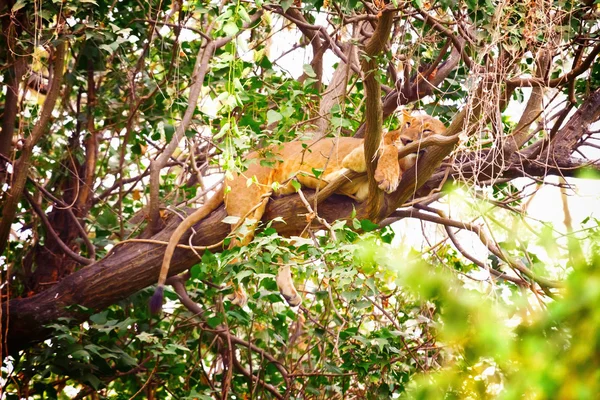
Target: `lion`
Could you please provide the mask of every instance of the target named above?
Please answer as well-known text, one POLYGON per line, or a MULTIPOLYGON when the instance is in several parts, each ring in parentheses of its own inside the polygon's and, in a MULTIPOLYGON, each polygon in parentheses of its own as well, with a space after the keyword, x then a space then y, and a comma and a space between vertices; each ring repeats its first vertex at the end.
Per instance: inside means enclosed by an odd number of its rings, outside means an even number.
MULTIPOLYGON (((229 247, 243 246, 252 241, 256 227, 261 220, 271 195, 288 195, 296 192, 296 185, 312 189, 321 189, 347 170, 361 173, 366 171, 363 139, 348 137, 318 139, 312 142, 296 141, 270 146, 266 149, 274 156, 273 166, 258 162, 266 150, 251 152, 246 159, 254 160, 245 172, 232 175, 203 206, 185 218, 172 234, 165 252, 156 290, 150 302, 151 309, 156 312, 161 309, 165 282, 168 276, 171 258, 180 239, 185 232, 224 203, 228 215, 238 217, 242 223, 247 219, 248 228, 245 234, 232 240, 229 247)), ((398 160, 398 150, 408 144, 431 135, 445 133, 446 127, 442 122, 432 116, 403 113, 403 123, 400 129, 384 134, 379 150, 379 159, 374 176, 379 188, 389 194, 396 190, 404 172, 415 164, 417 159, 416 152, 398 160)), ((302 300, 293 283, 290 268, 285 266, 279 269, 276 279, 280 292, 290 306, 299 306, 302 300)), ((359 202, 365 201, 369 195, 367 175, 363 175, 342 185, 335 193, 355 198, 359 202)), ((236 287, 232 299, 233 304, 244 305, 247 299, 242 287, 236 287)), ((239 223, 231 229, 238 229, 239 223)))

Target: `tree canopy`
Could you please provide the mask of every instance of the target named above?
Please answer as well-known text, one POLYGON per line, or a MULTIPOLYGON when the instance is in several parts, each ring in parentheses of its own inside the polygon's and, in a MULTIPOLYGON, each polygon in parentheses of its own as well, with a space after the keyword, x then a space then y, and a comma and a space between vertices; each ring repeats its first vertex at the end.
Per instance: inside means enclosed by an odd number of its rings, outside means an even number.
POLYGON ((599 390, 600 303, 600 227, 593 209, 583 210, 585 220, 573 220, 571 206, 579 188, 593 187, 600 165, 600 9, 597 1, 322 1, 71 1, 0 0, 0 186, 0 308, 2 324, 0 398, 171 398, 178 399, 423 398, 594 398, 599 390), (260 148, 264 166, 278 162, 268 147, 303 138, 364 136, 370 184, 383 131, 402 128, 401 111, 431 114, 449 126, 446 133, 409 145, 420 156, 393 194, 384 194, 372 185, 367 204, 334 194, 338 180, 316 193, 307 189, 270 201, 256 237, 248 246, 229 248, 231 222, 222 206, 186 234, 173 259, 163 315, 151 315, 147 306, 169 238, 183 217, 206 201, 225 178, 248 167, 247 153, 260 148), (274 279, 281 265, 290 265, 304 301, 299 308, 289 307, 279 293, 274 279), (537 218, 529 207, 546 186, 558 187, 560 206, 537 218), (251 298, 244 308, 230 303, 231 282, 244 285, 251 298))

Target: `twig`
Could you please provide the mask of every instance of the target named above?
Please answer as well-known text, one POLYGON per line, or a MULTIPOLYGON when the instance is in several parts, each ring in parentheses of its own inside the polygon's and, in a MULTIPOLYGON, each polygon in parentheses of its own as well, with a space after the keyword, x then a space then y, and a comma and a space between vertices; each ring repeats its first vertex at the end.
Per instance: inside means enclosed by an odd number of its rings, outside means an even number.
POLYGON ((62 209, 66 210, 69 215, 72 219, 77 228, 81 235, 80 236, 86 245, 89 255, 90 260, 95 260, 96 250, 95 252, 95 247, 91 242, 86 231, 79 221, 72 209, 72 206, 70 206, 65 203, 60 199, 56 197, 45 188, 41 185, 37 183, 34 179, 28 178, 29 181, 48 198, 52 200, 56 205, 55 207, 58 209, 62 209))
MULTIPOLYGON (((394 326, 398 331, 402 332, 403 330, 396 320, 390 315, 386 309, 382 307, 368 296, 362 296, 366 299, 373 304, 373 306, 377 308, 394 326)), ((408 345, 403 337, 399 335, 399 337, 402 342, 404 347, 410 356, 415 362, 421 371, 427 370, 421 365, 420 361, 416 356, 408 345)))
POLYGON ((309 222, 315 219, 328 229, 333 240, 337 241, 335 232, 332 227, 325 219, 321 217, 314 211, 301 189, 298 189, 297 192, 301 200, 307 209, 309 213, 307 217, 309 222))
POLYGON ((233 352, 232 354, 233 360, 233 364, 237 370, 238 370, 245 376, 253 382, 255 382, 259 385, 263 387, 272 394, 275 398, 283 400, 284 398, 275 387, 261 379, 253 374, 242 365, 237 358, 233 352))
POLYGON ((480 226, 433 215, 424 214, 417 211, 418 212, 412 212, 410 216, 432 222, 461 229, 468 230, 478 235, 480 240, 490 251, 493 254, 502 260, 512 268, 522 273, 540 285, 540 287, 559 288, 563 286, 562 283, 550 280, 542 277, 538 277, 519 260, 513 259, 508 255, 504 254, 500 248, 490 239, 480 226))
POLYGON ((83 257, 76 253, 67 246, 62 240, 58 234, 54 229, 47 218, 46 214, 43 212, 39 206, 31 197, 28 192, 23 192, 24 197, 25 197, 32 207, 35 213, 39 216, 42 221, 48 232, 54 239, 64 253, 77 262, 84 265, 91 265, 94 261, 87 258, 83 257))
MULTIPOLYGON (((253 344, 241 339, 236 336, 230 335, 230 339, 232 344, 240 345, 247 348, 251 351, 259 354, 264 358, 275 366, 281 374, 287 386, 290 386, 289 374, 283 365, 270 354, 253 344)), ((175 279, 171 283, 181 302, 189 311, 200 318, 204 312, 200 306, 189 297, 182 279, 175 279)), ((209 328, 205 321, 202 318, 203 329, 215 333, 225 339, 228 334, 224 329, 218 329, 214 330, 209 328)))

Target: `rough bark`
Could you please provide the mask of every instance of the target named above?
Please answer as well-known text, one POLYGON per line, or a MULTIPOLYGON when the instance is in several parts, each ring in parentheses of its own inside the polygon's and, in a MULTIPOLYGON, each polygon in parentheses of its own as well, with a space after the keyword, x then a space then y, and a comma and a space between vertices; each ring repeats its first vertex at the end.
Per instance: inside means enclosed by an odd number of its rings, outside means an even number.
POLYGON ((17 114, 18 114, 18 108, 19 88, 25 69, 25 58, 17 58, 14 62, 13 66, 9 68, 7 85, 7 91, 5 99, 4 108, 1 131, 0 132, 0 154, 3 154, 5 157, 10 158, 12 150, 12 142, 14 134, 17 114))
MULTIPOLYGON (((98 311, 156 282, 164 253, 165 246, 157 244, 139 243, 128 243, 118 247, 105 258, 68 276, 52 287, 34 296, 23 299, 14 299, 7 303, 2 304, 3 310, 2 332, 5 331, 8 316, 7 351, 13 353, 25 348, 32 343, 46 338, 48 334, 45 326, 60 317, 72 317, 74 322, 84 321, 88 316, 65 308, 77 304, 98 311)), ((277 224, 276 228, 283 235, 299 234, 306 225, 305 209, 297 195, 271 200, 264 219, 269 220, 282 215, 287 224, 277 224)), ((191 243, 201 246, 213 244, 222 240, 230 232, 230 226, 221 222, 227 215, 222 206, 194 227, 197 232, 191 243)), ((349 197, 334 196, 319 207, 320 215, 331 221, 341 217, 347 217, 352 213, 353 206, 360 210, 362 206, 353 202, 349 197)), ((171 264, 170 275, 177 274, 192 266, 198 259, 193 251, 178 249, 175 253, 171 264)), ((180 221, 178 217, 172 217, 165 229, 151 238, 155 240, 168 241, 173 231, 180 221)), ((187 244, 190 232, 181 241, 187 244)))
POLYGON ((27 53, 17 45, 16 40, 22 30, 21 20, 22 16, 22 12, 11 13, 11 9, 13 5, 13 1, 0 1, 0 19, 1 23, 3 40, 0 40, 0 45, 6 48, 1 50, 2 58, 8 61, 8 66, 4 84, 7 88, 4 105, 0 134, 0 153, 8 158, 11 156, 12 148, 12 143, 18 111, 19 88, 26 69, 26 57, 17 55, 16 52, 27 53))
POLYGON ((361 66, 364 76, 365 98, 365 132, 364 149, 369 185, 368 209, 369 219, 377 221, 383 198, 383 192, 378 186, 374 176, 378 162, 377 152, 380 146, 382 137, 383 114, 381 100, 381 85, 378 79, 378 57, 384 50, 390 35, 395 12, 387 9, 382 11, 376 28, 372 36, 366 44, 362 55, 361 66))
POLYGON ((356 48, 352 43, 348 43, 345 53, 349 63, 345 63, 342 59, 339 63, 326 90, 322 96, 319 107, 319 118, 316 122, 316 129, 313 137, 315 140, 326 136, 328 132, 333 107, 336 105, 342 106, 344 103, 348 82, 354 71, 350 66, 357 59, 356 48))
MULTIPOLYGON (((73 323, 84 321, 88 316, 70 311, 65 307, 78 304, 88 307, 95 311, 99 311, 156 282, 164 252, 164 246, 155 244, 131 243, 118 247, 113 253, 96 263, 80 270, 44 292, 26 299, 15 299, 3 304, 2 332, 6 332, 6 316, 10 318, 6 348, 13 353, 47 337, 48 333, 43 327, 61 317, 73 317, 73 323)), ((381 218, 391 214, 401 203, 414 197, 420 197, 428 194, 446 179, 460 178, 451 174, 447 178, 445 168, 435 167, 452 149, 452 144, 429 147, 416 166, 406 172, 397 192, 386 196, 381 218)), ((268 221, 280 216, 287 222, 273 225, 282 235, 295 235, 306 227, 305 207, 297 195, 270 200, 263 220, 268 221)), ((550 174, 569 176, 584 168, 600 169, 600 165, 578 162, 570 159, 570 152, 567 158, 556 159, 552 167, 546 166, 535 160, 527 162, 515 159, 501 176, 509 178, 531 175, 544 176, 550 174)), ((208 245, 219 242, 229 233, 230 226, 221 222, 226 215, 223 206, 195 226, 196 234, 191 241, 195 245, 208 245)), ((355 208, 358 218, 365 217, 367 205, 355 203, 351 198, 335 195, 319 204, 319 215, 329 221, 348 218, 355 208)), ((586 123, 598 117, 600 106, 600 91, 591 96, 589 100, 558 133, 556 137, 574 142, 572 131, 577 131, 581 134, 586 123)), ((174 275, 192 266, 199 259, 191 250, 176 250, 170 272, 174 275)), ((165 229, 152 238, 166 242, 179 222, 179 218, 171 218, 165 229)), ((447 131, 450 136, 461 130, 465 121, 466 112, 461 112, 447 131)), ((188 243, 189 232, 182 242, 188 243)))

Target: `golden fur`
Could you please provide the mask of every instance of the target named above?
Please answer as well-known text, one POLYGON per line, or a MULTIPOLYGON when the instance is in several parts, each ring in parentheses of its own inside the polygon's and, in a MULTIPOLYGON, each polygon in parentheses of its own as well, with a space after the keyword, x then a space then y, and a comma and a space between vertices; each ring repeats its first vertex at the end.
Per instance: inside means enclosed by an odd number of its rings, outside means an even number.
MULTIPOLYGON (((165 253, 156 292, 151 302, 153 310, 160 309, 164 284, 167 278, 171 257, 182 235, 195 224, 204 218, 224 202, 228 215, 238 217, 242 220, 247 218, 248 229, 245 234, 232 240, 231 246, 245 245, 252 240, 256 227, 263 215, 271 194, 283 195, 296 193, 291 180, 296 179, 303 187, 314 189, 323 187, 340 175, 346 169, 361 172, 366 172, 363 139, 343 137, 321 139, 314 142, 293 141, 279 146, 272 145, 268 148, 274 163, 272 167, 260 165, 259 159, 264 152, 252 152, 247 159, 256 159, 245 172, 234 175, 233 179, 226 181, 223 188, 211 198, 203 206, 183 220, 171 237, 165 253), (317 178, 314 170, 324 171, 317 178), (248 186, 249 178, 252 183, 248 186)), ((403 172, 415 164, 417 155, 413 154, 398 160, 398 149, 409 143, 430 135, 443 133, 446 128, 438 119, 425 115, 412 116, 405 113, 403 126, 399 129, 385 134, 379 152, 379 160, 374 176, 379 188, 388 193, 395 191, 400 181, 403 172)), ((301 304, 301 298, 294 287, 289 268, 282 267, 277 277, 277 283, 283 296, 291 306, 295 306, 301 304)), ((352 197, 362 202, 368 197, 368 184, 366 175, 342 185, 336 193, 352 197)), ((236 288, 233 303, 244 304, 247 297, 241 288, 236 288)))

